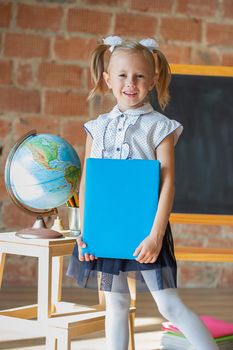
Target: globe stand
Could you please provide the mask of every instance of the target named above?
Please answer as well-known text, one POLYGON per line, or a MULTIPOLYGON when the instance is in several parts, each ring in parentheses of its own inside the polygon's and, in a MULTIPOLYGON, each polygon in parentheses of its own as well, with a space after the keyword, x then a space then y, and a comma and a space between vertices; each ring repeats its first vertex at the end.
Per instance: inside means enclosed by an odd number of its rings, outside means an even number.
POLYGON ((63 236, 60 232, 50 229, 46 228, 46 225, 42 216, 38 216, 35 222, 31 228, 29 228, 21 229, 20 231, 16 232, 16 236, 27 239, 47 239, 58 238, 63 236))

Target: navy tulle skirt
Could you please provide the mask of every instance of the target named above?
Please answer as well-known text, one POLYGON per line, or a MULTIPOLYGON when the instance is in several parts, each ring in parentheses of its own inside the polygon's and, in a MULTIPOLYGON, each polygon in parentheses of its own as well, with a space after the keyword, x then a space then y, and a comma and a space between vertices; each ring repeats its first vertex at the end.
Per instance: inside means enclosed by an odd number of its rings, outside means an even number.
POLYGON ((168 224, 163 240, 162 248, 158 257, 155 263, 143 264, 140 263, 135 260, 119 259, 99 258, 93 261, 85 262, 87 261, 81 262, 78 258, 78 248, 76 244, 70 260, 67 272, 67 275, 76 279, 78 285, 85 288, 98 288, 98 274, 99 272, 100 289, 105 291, 120 292, 129 292, 127 281, 127 277, 134 277, 137 281, 137 291, 154 291, 169 288, 176 288, 177 272, 177 266, 174 251, 174 247, 170 224, 168 224))

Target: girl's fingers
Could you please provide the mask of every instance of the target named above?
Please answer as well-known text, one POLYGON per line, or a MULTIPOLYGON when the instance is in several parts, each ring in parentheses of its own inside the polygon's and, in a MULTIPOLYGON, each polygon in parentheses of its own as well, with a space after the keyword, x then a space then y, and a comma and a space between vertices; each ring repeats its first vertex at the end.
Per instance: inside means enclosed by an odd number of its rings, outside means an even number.
POLYGON ((140 244, 136 249, 133 254, 133 256, 137 256, 136 257, 140 254, 142 248, 140 244))
POLYGON ((138 262, 143 263, 146 259, 146 254, 142 253, 142 250, 138 255, 136 259, 138 262))
POLYGON ((83 256, 82 252, 82 248, 85 248, 86 247, 86 243, 82 241, 82 237, 78 237, 77 240, 79 255, 79 260, 82 261, 90 261, 90 260, 92 261, 96 259, 97 259, 94 255, 86 253, 83 256))
POLYGON ((82 241, 82 237, 78 237, 77 239, 77 243, 79 247, 84 248, 86 247, 86 243, 82 241))
POLYGON ((136 260, 141 263, 146 263, 146 264, 150 263, 154 263, 156 261, 157 257, 157 254, 156 256, 148 254, 149 253, 145 254, 141 254, 141 252, 136 260))
POLYGON ((85 253, 84 257, 85 255, 85 261, 90 261, 90 257, 88 253, 85 253))
POLYGON ((79 259, 80 261, 84 261, 84 257, 80 251, 79 252, 79 259))
POLYGON ((82 241, 79 242, 79 247, 84 248, 86 247, 86 244, 82 241))

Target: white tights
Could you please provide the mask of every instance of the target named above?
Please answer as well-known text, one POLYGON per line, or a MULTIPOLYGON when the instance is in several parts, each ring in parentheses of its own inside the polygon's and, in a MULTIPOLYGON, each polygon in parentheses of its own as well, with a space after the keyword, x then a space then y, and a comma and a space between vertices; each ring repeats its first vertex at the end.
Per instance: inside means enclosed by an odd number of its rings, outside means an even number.
MULTIPOLYGON (((201 321, 198 316, 185 306, 179 297, 175 289, 165 289, 151 292, 154 299, 162 316, 177 326, 195 348, 197 350, 219 350, 208 331, 201 321)), ((128 320, 128 312, 130 305, 130 297, 129 293, 105 292, 106 302, 106 334, 107 350, 127 350, 128 348, 129 335, 128 320)), ((146 282, 146 276, 144 276, 146 282)))

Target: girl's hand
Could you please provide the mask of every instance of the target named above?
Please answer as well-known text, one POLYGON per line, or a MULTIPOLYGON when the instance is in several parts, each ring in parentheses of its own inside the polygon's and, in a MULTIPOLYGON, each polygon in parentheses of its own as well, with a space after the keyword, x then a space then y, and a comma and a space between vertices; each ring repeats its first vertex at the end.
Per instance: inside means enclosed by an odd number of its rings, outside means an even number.
POLYGON ((137 257, 136 260, 137 261, 141 263, 153 263, 156 261, 161 249, 162 245, 162 240, 164 239, 150 235, 144 239, 136 249, 133 255, 137 257))
POLYGON ((96 259, 96 257, 92 255, 87 254, 89 253, 82 254, 82 248, 85 248, 86 246, 85 242, 82 241, 82 236, 80 235, 77 239, 78 248, 79 254, 79 260, 82 261, 92 261, 96 259))

